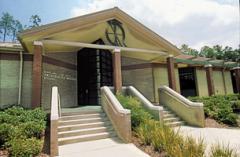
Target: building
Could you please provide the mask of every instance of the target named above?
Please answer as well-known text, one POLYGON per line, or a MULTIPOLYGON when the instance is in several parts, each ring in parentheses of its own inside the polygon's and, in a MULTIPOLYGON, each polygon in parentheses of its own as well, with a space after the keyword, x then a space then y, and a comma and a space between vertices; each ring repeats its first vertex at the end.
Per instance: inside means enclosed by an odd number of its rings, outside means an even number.
POLYGON ((178 92, 185 96, 206 96, 216 94, 228 94, 240 92, 240 69, 235 62, 224 62, 220 60, 213 60, 206 58, 183 55, 178 48, 125 13, 117 8, 110 9, 74 18, 45 25, 25 31, 19 35, 20 44, 0 43, 0 106, 11 104, 22 104, 26 107, 36 107, 41 106, 46 110, 50 110, 51 94, 51 90, 52 86, 58 86, 61 97, 61 103, 62 107, 71 107, 85 105, 100 105, 100 86, 113 86, 117 90, 124 86, 131 85, 137 88, 146 97, 153 103, 158 103, 158 88, 162 85, 167 85, 178 92))

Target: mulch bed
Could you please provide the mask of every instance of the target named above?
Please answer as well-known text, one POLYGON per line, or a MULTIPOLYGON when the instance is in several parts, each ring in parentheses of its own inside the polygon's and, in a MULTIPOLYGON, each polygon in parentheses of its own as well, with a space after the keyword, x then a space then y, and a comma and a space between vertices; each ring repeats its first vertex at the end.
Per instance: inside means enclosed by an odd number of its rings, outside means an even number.
POLYGON ((0 150, 0 157, 8 157, 9 155, 7 150, 1 149, 0 150))
POLYGON ((229 126, 228 125, 219 123, 215 120, 211 118, 206 118, 205 121, 205 127, 212 128, 229 128, 229 126))

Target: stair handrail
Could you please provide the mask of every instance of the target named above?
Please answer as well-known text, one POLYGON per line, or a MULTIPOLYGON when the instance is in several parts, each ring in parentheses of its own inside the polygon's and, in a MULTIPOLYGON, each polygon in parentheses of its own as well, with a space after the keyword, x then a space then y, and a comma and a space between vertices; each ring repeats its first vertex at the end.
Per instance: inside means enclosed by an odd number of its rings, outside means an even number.
POLYGON ((131 111, 127 109, 124 109, 110 89, 110 88, 106 86, 102 86, 104 87, 101 87, 101 98, 102 102, 101 104, 103 108, 103 109, 112 123, 114 128, 118 135, 122 140, 126 142, 130 142, 131 140, 131 111))
POLYGON ((203 105, 204 107, 203 103, 195 102, 193 102, 189 100, 180 94, 170 88, 166 86, 162 86, 158 89, 159 97, 159 103, 162 105, 167 107, 188 124, 196 126, 203 127, 205 126, 205 119, 203 105))
POLYGON ((60 96, 58 92, 58 88, 57 86, 53 86, 52 89, 51 104, 50 121, 50 155, 53 156, 58 156, 58 143, 57 134, 58 134, 57 130, 58 126, 58 121, 61 115, 60 97, 60 96))
POLYGON ((152 114, 155 118, 161 122, 163 122, 163 107, 154 105, 134 87, 132 86, 128 86, 127 89, 127 93, 132 96, 136 97, 141 103, 146 110, 152 114))
POLYGON ((62 114, 61 113, 61 100, 60 102, 61 98, 60 100, 60 94, 58 92, 58 110, 59 116, 60 118, 62 114))
POLYGON ((180 94, 173 90, 167 86, 161 86, 159 89, 159 91, 165 91, 172 95, 177 99, 180 101, 182 101, 184 104, 185 105, 193 107, 203 107, 203 103, 197 102, 193 102, 188 99, 180 94))

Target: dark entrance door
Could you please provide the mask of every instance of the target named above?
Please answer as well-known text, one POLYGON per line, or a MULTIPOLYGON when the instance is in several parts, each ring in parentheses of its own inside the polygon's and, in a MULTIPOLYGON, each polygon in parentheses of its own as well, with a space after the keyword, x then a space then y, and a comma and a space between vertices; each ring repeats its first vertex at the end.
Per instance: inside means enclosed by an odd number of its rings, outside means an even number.
POLYGON ((186 97, 191 96, 197 96, 196 88, 195 75, 194 68, 179 68, 179 74, 180 86, 181 94, 186 97))
POLYGON ((237 89, 236 80, 235 76, 236 78, 236 75, 234 71, 235 70, 231 70, 231 77, 233 89, 234 94, 235 93, 237 93, 237 89))
POLYGON ((78 62, 78 104, 81 105, 100 105, 100 87, 105 86, 112 86, 113 84, 113 78, 112 59, 112 55, 110 51, 104 50, 94 49, 84 48, 78 52, 78 58, 77 56, 78 62))

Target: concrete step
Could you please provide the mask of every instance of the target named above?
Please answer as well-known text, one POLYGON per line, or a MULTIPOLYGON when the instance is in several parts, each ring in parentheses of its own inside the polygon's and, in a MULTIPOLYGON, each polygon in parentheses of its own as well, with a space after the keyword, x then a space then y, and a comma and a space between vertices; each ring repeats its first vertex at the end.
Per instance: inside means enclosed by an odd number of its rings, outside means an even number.
POLYGON ((70 137, 60 138, 58 140, 58 145, 64 145, 74 143, 82 142, 87 141, 91 141, 96 140, 103 139, 111 137, 115 137, 117 135, 113 132, 101 132, 103 133, 99 133, 87 135, 74 136, 70 137))
POLYGON ((163 110, 163 113, 166 114, 172 114, 172 112, 168 110, 163 110))
POLYGON ((74 136, 86 135, 100 133, 109 131, 113 131, 113 129, 110 125, 109 127, 99 127, 95 128, 83 129, 68 131, 59 132, 58 134, 58 138, 62 138, 74 136))
POLYGON ((184 125, 184 122, 182 121, 176 121, 178 122, 173 122, 163 123, 166 125, 170 127, 175 127, 184 125))
POLYGON ((167 122, 176 122, 180 120, 178 117, 172 117, 168 118, 165 118, 162 120, 166 123, 167 122))
POLYGON ((165 114, 164 113, 163 118, 169 118, 176 117, 176 115, 172 113, 167 113, 169 114, 165 114))
POLYGON ((63 116, 59 119, 62 121, 71 120, 81 119, 94 118, 102 117, 106 117, 106 114, 104 113, 98 113, 94 114, 89 114, 77 115, 67 116, 63 116))
POLYGON ((105 113, 101 110, 95 110, 97 111, 93 110, 88 110, 84 111, 72 112, 66 112, 61 114, 61 116, 69 116, 78 115, 93 114, 98 114, 105 113))
POLYGON ((91 118, 83 119, 69 120, 62 121, 61 119, 59 122, 59 126, 75 125, 78 124, 85 124, 90 123, 103 122, 107 120, 106 118, 101 118, 97 117, 99 118, 91 118))
POLYGON ((77 130, 82 129, 94 128, 107 126, 111 125, 110 121, 108 120, 109 121, 99 122, 94 123, 80 124, 75 125, 59 126, 58 128, 58 132, 67 131, 77 130))

